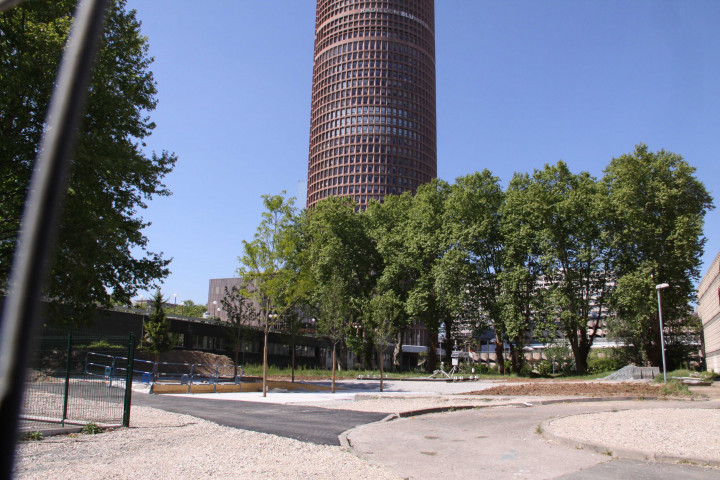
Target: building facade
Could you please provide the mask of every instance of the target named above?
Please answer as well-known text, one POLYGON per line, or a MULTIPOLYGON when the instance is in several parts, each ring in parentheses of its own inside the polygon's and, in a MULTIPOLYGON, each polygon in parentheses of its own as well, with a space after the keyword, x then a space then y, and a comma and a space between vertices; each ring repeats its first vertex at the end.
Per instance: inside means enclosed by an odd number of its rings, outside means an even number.
POLYGON ((209 287, 207 309, 208 316, 218 319, 223 322, 227 322, 228 320, 227 312, 223 309, 222 300, 226 298, 227 295, 226 290, 231 291, 233 287, 242 288, 245 286, 243 279, 236 277, 230 278, 209 279, 209 287))
POLYGON ((708 371, 720 372, 720 254, 719 252, 701 281, 698 288, 698 301, 697 312, 702 322, 703 330, 706 362, 708 371))
POLYGON ((364 210, 371 199, 382 202, 385 196, 410 191, 436 177, 437 170, 434 10, 434 0, 317 0, 307 191, 307 208, 311 207, 324 198, 331 196, 351 196, 360 210, 364 210))

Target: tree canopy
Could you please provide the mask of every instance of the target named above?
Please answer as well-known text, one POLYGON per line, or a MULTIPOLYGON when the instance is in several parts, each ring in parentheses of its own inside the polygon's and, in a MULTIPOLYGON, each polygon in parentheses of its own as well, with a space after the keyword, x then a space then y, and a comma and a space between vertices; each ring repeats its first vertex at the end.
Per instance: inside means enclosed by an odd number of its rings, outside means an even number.
POLYGON ((680 155, 667 151, 650 152, 646 145, 639 144, 633 152, 613 159, 606 169, 603 184, 608 196, 607 214, 614 220, 609 224, 608 234, 617 253, 615 268, 617 284, 612 304, 618 316, 611 325, 614 335, 642 348, 653 365, 660 365, 661 355, 656 289, 656 284, 667 283, 671 286, 663 291, 663 319, 672 330, 674 322, 690 318, 690 304, 694 299, 693 281, 699 277, 704 241, 703 232, 704 216, 713 206, 712 199, 702 183, 694 176, 695 170, 680 155))
POLYGON ((164 309, 165 300, 159 288, 153 296, 153 310, 143 325, 145 340, 144 348, 148 351, 155 354, 157 363, 160 354, 171 350, 177 342, 177 335, 170 333, 170 322, 167 318, 164 309))
MULTIPOLYGON (((438 179, 420 187, 414 197, 408 192, 371 203, 365 213, 356 210, 351 198, 329 197, 301 215, 274 224, 281 232, 266 238, 294 238, 282 264, 269 262, 262 270, 291 284, 301 278, 306 312, 318 319, 319 331, 331 339, 334 348, 344 342, 361 355, 375 345, 381 359, 387 345, 413 323, 424 326, 429 336, 428 369, 435 369, 439 333, 446 335, 445 349, 491 328, 499 367, 503 370, 504 346, 509 345, 512 371, 523 370, 524 348, 529 340, 548 342, 557 339, 567 342, 578 371, 587 371, 587 358, 601 330, 645 353, 647 360, 656 365, 659 339, 655 283, 669 282, 673 288, 665 290, 664 313, 668 332, 679 332, 687 338, 692 282, 697 277, 704 240, 702 230, 704 214, 714 206, 702 183, 693 176, 694 170, 678 155, 662 151, 651 153, 642 143, 631 153, 612 160, 600 181, 585 172, 573 173, 562 160, 529 173, 516 173, 505 190, 488 169, 458 178, 452 185, 438 179)), ((262 224, 284 216, 265 216, 262 224)), ((688 347, 677 342, 679 351, 688 347)))
MULTIPOLYGON (((46 297, 73 307, 76 322, 87 321, 97 305, 109 307, 113 300, 127 304, 138 290, 148 289, 169 273, 167 260, 161 254, 147 251, 148 240, 141 231, 149 224, 138 214, 153 196, 165 196, 171 193, 162 182, 177 161, 171 153, 145 155, 145 141, 155 127, 148 115, 156 106, 156 84, 149 67, 153 60, 148 54, 148 41, 142 34, 134 11, 125 11, 125 0, 115 0, 110 6, 74 154, 63 216, 59 226, 54 265, 46 289, 46 297)), ((0 15, 0 289, 4 289, 7 282, 29 180, 44 124, 45 116, 63 48, 72 22, 76 0, 59 0, 51 2, 26 1, 0 15)))

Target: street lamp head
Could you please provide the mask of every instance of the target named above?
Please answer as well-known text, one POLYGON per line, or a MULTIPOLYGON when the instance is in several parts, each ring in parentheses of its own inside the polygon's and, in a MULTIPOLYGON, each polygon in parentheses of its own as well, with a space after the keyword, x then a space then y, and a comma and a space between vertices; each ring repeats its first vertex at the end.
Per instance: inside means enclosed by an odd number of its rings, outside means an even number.
POLYGON ((667 283, 664 283, 656 285, 656 289, 659 290, 666 288, 668 288, 670 285, 667 283))

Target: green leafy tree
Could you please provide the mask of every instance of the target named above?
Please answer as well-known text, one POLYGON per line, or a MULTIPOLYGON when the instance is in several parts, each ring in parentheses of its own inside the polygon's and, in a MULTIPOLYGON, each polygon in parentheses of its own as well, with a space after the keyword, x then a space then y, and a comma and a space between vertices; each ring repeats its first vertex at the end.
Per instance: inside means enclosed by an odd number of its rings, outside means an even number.
POLYGON ((168 313, 172 312, 173 314, 178 315, 191 317, 198 318, 202 318, 204 313, 207 311, 207 305, 203 304, 196 304, 191 300, 183 300, 180 305, 173 305, 173 308, 168 307, 168 313))
POLYGON ((362 309, 370 295, 375 283, 373 267, 380 264, 378 256, 368 234, 365 217, 355 212, 352 200, 346 197, 330 197, 318 203, 307 215, 306 233, 308 238, 309 252, 307 259, 313 280, 313 302, 318 319, 318 330, 330 338, 333 348, 332 377, 332 388, 334 393, 337 359, 337 348, 354 325, 361 325, 363 320, 362 309))
POLYGON ((336 372, 338 363, 337 354, 339 344, 345 339, 353 317, 353 308, 352 301, 347 295, 342 283, 342 279, 335 273, 329 277, 327 282, 319 282, 314 292, 313 300, 318 321, 318 332, 328 338, 332 344, 331 371, 331 392, 336 393, 336 372))
POLYGON ((528 174, 515 174, 509 184, 501 210, 501 231, 504 239, 503 268, 499 275, 501 286, 501 294, 499 298, 501 309, 499 320, 495 325, 500 325, 503 333, 511 345, 511 370, 519 374, 524 362, 523 346, 531 334, 542 335, 549 329, 554 329, 554 325, 548 325, 545 307, 546 290, 538 286, 545 272, 540 245, 539 230, 543 220, 542 214, 535 209, 536 203, 532 197, 538 193, 533 189, 533 181, 528 174))
MULTIPOLYGON (((59 227, 55 258, 45 295, 73 308, 76 323, 88 322, 98 305, 110 308, 113 299, 125 305, 141 289, 146 289, 167 275, 169 260, 146 250, 148 240, 141 232, 147 224, 138 214, 152 197, 171 194, 161 180, 173 169, 177 157, 168 153, 145 155, 142 150, 155 125, 147 116, 156 106, 156 84, 151 73, 147 39, 140 32, 140 24, 133 11, 125 11, 125 0, 117 0, 111 3, 90 87, 90 91, 74 154, 63 216, 59 227)), ((0 290, 5 288, 19 227, 19 223, 53 85, 74 12, 75 0, 58 0, 50 2, 26 1, 0 15, 0 290)))
POLYGON ((603 228, 607 210, 604 196, 596 180, 587 173, 573 174, 561 160, 555 165, 546 165, 544 169, 535 171, 530 185, 529 206, 538 216, 537 232, 544 273, 543 280, 548 291, 545 297, 549 320, 555 320, 572 349, 577 370, 581 373, 587 372, 587 359, 603 318, 607 313, 608 301, 614 282, 612 271, 614 264, 614 251, 603 228))
POLYGON ((444 213, 443 230, 448 236, 448 251, 444 254, 439 284, 443 293, 451 298, 446 302, 451 304, 456 315, 463 320, 468 328, 478 333, 491 327, 495 333, 495 348, 499 370, 504 372, 504 330, 501 318, 501 306, 499 301, 501 292, 500 274, 503 270, 503 236, 501 230, 500 210, 504 200, 504 193, 497 178, 488 170, 457 178, 451 186, 444 213))
POLYGON ((449 193, 449 184, 440 180, 435 180, 419 187, 411 205, 403 230, 406 240, 406 273, 409 285, 408 298, 406 302, 406 311, 414 319, 421 322, 429 332, 430 340, 430 348, 427 369, 434 370, 437 364, 437 343, 441 325, 445 327, 446 337, 445 349, 449 351, 452 347, 452 335, 454 318, 451 305, 446 302, 447 297, 440 295, 437 289, 438 279, 440 272, 439 262, 447 248, 447 240, 443 233, 443 215, 446 199, 449 193))
POLYGON ((262 219, 251 242, 243 241, 243 254, 239 259, 241 263, 238 273, 245 281, 246 286, 241 293, 258 305, 260 325, 264 333, 263 362, 263 396, 267 395, 267 353, 269 332, 277 328, 294 303, 287 300, 292 296, 295 274, 289 267, 290 259, 294 258, 296 250, 296 230, 294 226, 298 221, 294 206, 294 199, 285 197, 285 191, 278 195, 262 195, 265 210, 262 214, 262 219))
POLYGON ((289 340, 291 361, 291 381, 294 382, 295 378, 296 358, 295 360, 297 338, 302 326, 302 320, 306 313, 311 311, 310 303, 311 293, 314 286, 311 270, 307 260, 309 254, 308 241, 304 229, 307 211, 303 211, 298 215, 294 215, 291 222, 284 227, 285 259, 282 275, 276 277, 275 288, 275 301, 278 311, 282 313, 281 321, 282 331, 289 340))
POLYGON ((248 326, 258 323, 258 310, 251 300, 244 295, 242 287, 234 286, 229 289, 226 285, 225 290, 225 295, 221 301, 222 309, 226 312, 228 320, 232 328, 231 344, 234 351, 234 361, 237 368, 239 360, 239 354, 246 331, 248 326))
POLYGON ((695 170, 680 155, 667 151, 650 152, 646 145, 639 144, 633 152, 613 159, 605 171, 603 183, 608 195, 608 214, 613 220, 607 229, 618 255, 615 271, 618 278, 612 302, 617 315, 610 324, 612 335, 641 348, 653 366, 661 365, 660 335, 658 318, 656 285, 662 283, 671 284, 662 294, 663 320, 668 325, 690 317, 690 302, 694 300, 695 290, 692 282, 698 278, 704 242, 703 229, 705 215, 713 206, 712 199, 702 183, 694 176, 695 170))
MULTIPOLYGON (((177 344, 178 336, 170 332, 171 325, 166 316, 163 305, 166 300, 163 297, 160 289, 157 289, 153 297, 153 311, 148 317, 144 324, 145 349, 149 352, 155 354, 155 364, 159 362, 160 354, 171 350, 177 344)), ((154 372, 157 381, 157 365, 154 372)))
POLYGON ((409 325, 412 319, 407 312, 406 304, 412 284, 411 279, 408 273, 412 261, 406 248, 406 237, 404 232, 413 199, 410 191, 402 194, 385 197, 384 203, 371 202, 365 214, 368 222, 368 231, 372 241, 378 253, 379 261, 373 268, 377 275, 377 285, 372 297, 384 297, 380 305, 384 308, 389 299, 401 307, 395 314, 382 319, 392 322, 387 326, 397 331, 393 358, 393 363, 396 368, 400 366, 400 359, 402 352, 402 333, 409 325))
POLYGON ((377 350, 381 380, 380 381, 380 390, 382 393, 384 386, 384 354, 390 344, 395 341, 399 332, 405 324, 404 320, 407 318, 404 311, 404 303, 391 291, 387 291, 381 294, 377 292, 373 295, 369 299, 365 313, 367 317, 364 323, 372 332, 372 337, 377 350))

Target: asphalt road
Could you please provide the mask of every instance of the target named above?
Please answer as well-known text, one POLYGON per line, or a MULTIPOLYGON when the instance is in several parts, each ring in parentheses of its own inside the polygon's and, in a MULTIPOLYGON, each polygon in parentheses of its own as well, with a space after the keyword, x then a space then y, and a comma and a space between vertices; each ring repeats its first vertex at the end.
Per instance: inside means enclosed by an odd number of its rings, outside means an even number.
POLYGON ((341 433, 360 425, 375 422, 385 418, 387 414, 328 409, 313 407, 195 398, 182 396, 145 394, 134 392, 132 396, 132 404, 146 406, 197 417, 225 426, 266 433, 322 445, 340 445, 338 437, 341 433))

